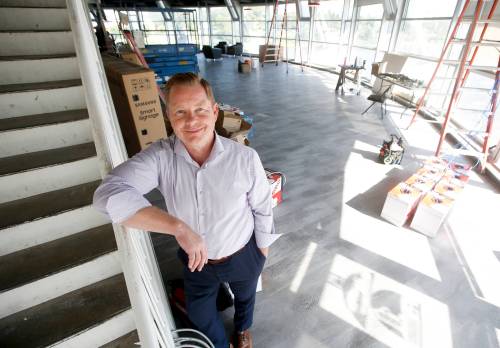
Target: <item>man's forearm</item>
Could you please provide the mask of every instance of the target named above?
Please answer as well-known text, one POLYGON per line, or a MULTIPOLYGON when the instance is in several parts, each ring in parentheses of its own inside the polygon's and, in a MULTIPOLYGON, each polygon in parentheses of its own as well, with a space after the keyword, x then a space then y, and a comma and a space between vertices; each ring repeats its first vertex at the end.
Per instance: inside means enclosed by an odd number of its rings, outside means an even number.
POLYGON ((208 258, 208 253, 203 239, 186 224, 177 218, 158 208, 153 206, 149 206, 141 209, 132 216, 123 222, 122 224, 128 227, 140 229, 148 231, 156 232, 173 235, 176 239, 180 247, 185 251, 189 258, 188 267, 192 272, 195 270, 201 271, 203 267, 207 262, 208 258))
POLYGON ((150 206, 141 209, 122 223, 124 226, 148 231, 155 232, 177 236, 187 227, 182 221, 162 210, 154 206, 150 206))

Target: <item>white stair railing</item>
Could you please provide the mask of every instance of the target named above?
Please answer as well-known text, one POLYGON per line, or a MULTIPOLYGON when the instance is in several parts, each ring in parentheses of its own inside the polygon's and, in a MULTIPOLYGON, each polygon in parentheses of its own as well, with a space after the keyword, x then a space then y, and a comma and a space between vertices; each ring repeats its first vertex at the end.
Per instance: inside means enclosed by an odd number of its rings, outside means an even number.
MULTIPOLYGON (((123 227, 118 225, 114 225, 115 236, 136 325, 142 347, 151 347, 174 348, 174 341, 172 331, 176 329, 164 290, 160 274, 149 235, 143 231, 123 227)), ((113 168, 128 159, 103 66, 94 36, 86 0, 67 0, 67 7, 77 55, 93 135, 102 177, 113 168)))

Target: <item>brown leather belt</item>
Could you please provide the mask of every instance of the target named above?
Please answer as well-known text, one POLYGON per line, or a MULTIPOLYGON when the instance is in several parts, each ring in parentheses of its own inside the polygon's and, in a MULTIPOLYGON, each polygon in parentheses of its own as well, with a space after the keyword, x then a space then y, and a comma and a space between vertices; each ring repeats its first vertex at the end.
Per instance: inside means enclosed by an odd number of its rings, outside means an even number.
POLYGON ((230 259, 233 256, 240 252, 244 249, 246 245, 245 246, 241 248, 232 254, 228 256, 223 257, 218 259, 208 259, 207 263, 211 265, 214 265, 223 263, 230 259))

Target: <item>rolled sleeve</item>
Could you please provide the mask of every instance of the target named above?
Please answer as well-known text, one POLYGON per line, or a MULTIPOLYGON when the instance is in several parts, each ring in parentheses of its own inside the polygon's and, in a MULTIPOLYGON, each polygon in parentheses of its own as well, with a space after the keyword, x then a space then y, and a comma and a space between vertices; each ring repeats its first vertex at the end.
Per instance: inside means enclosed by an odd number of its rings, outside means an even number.
POLYGON ((282 235, 276 233, 273 219, 272 204, 271 188, 269 184, 263 167, 260 159, 256 151, 252 149, 251 154, 251 171, 253 178, 253 185, 248 195, 250 207, 251 207, 254 218, 254 229, 258 248, 264 248, 268 247, 282 235))
POLYGON ((156 153, 158 150, 157 142, 146 149, 115 168, 106 176, 101 184, 94 193, 93 202, 94 208, 109 217, 113 223, 120 223, 128 219, 141 209, 152 205, 142 196, 159 185, 159 167, 156 153))

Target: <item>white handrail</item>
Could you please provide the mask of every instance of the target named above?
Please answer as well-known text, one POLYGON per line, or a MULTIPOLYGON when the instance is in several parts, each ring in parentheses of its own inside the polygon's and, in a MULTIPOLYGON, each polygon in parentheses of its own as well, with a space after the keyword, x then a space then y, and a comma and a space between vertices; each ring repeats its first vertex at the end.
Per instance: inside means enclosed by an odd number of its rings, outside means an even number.
MULTIPOLYGON (((142 348, 158 347, 173 348, 175 343, 172 334, 175 326, 167 300, 150 238, 146 232, 113 225, 122 267, 142 348)), ((86 0, 66 0, 82 82, 98 159, 101 175, 105 175, 113 168, 128 159, 106 77, 93 32, 86 0)))

